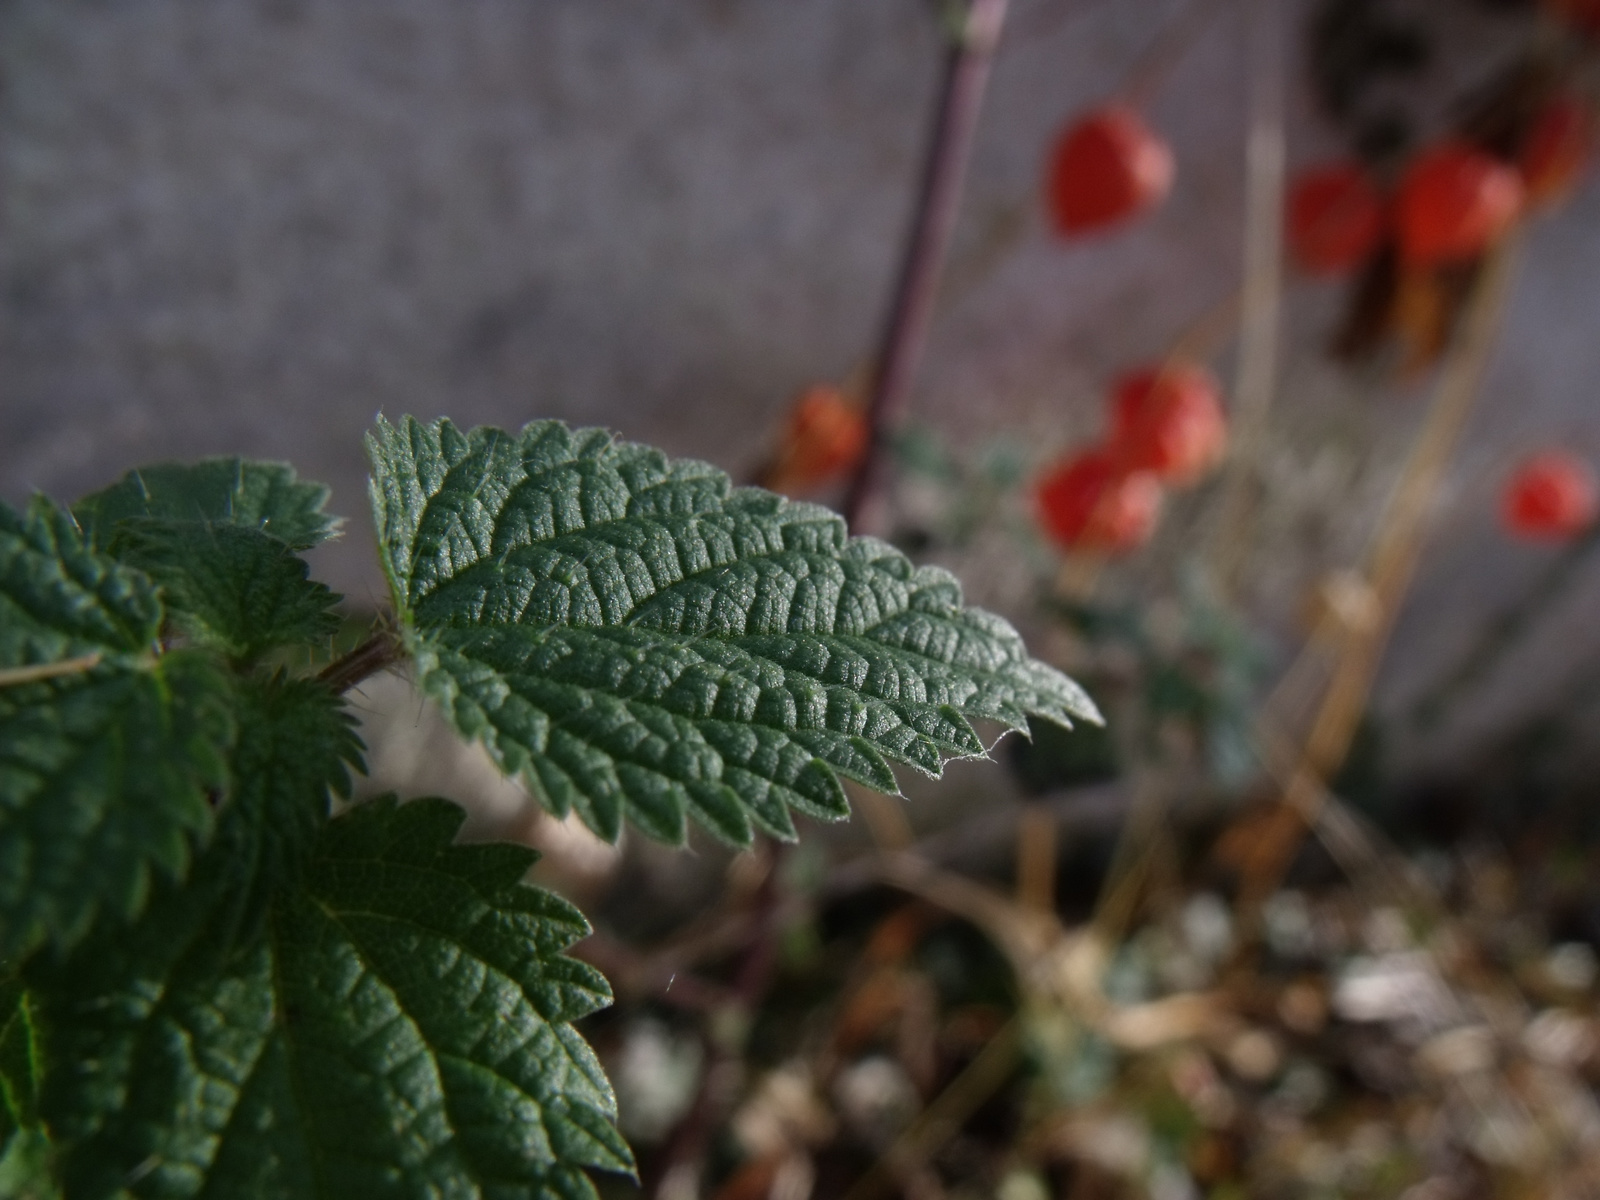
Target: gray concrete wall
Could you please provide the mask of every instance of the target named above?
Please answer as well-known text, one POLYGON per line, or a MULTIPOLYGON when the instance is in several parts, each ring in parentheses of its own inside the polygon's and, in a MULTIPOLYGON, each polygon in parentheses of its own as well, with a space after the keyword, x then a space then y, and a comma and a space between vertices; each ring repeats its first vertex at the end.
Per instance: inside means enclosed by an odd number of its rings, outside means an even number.
MULTIPOLYGON (((756 460, 790 394, 809 381, 843 376, 864 356, 879 322, 921 148, 940 52, 924 0, 3 0, 0 4, 0 495, 77 495, 142 460, 233 452, 293 460, 306 476, 330 481, 350 534, 318 563, 333 585, 360 599, 377 597, 359 436, 376 411, 514 425, 538 415, 599 424, 740 470, 756 460)), ((1177 147, 1180 183, 1167 206, 1125 234, 1067 249, 1045 236, 1035 205, 1042 150, 1065 117, 1111 91, 1173 0, 1017 0, 981 132, 956 254, 958 275, 978 279, 942 313, 917 395, 917 413, 960 445, 1007 431, 1040 456, 1095 428, 1104 379, 1129 362, 1159 354, 1191 319, 1231 292, 1239 276, 1246 75, 1242 5, 1224 6, 1152 101, 1151 116, 1177 147), (1020 225, 1014 246, 985 274, 971 272, 1000 234, 1020 225)), ((1517 593, 1543 552, 1507 544, 1494 527, 1492 487, 1508 448, 1557 438, 1600 455, 1593 381, 1599 367, 1600 194, 1590 185, 1564 214, 1534 230, 1484 403, 1386 677, 1386 696, 1401 698, 1452 656, 1488 607, 1517 593)), ((1333 289, 1296 288, 1275 471, 1286 491, 1269 532, 1267 601, 1282 613, 1312 567, 1356 554, 1423 400, 1397 387, 1366 397, 1364 383, 1321 362, 1316 343, 1332 316, 1333 289)), ((1523 659, 1521 699, 1577 665, 1600 588, 1594 577, 1523 659)), ((1297 83, 1291 97, 1291 159, 1312 161, 1337 145, 1297 83)), ((980 571, 979 594, 1016 598, 998 573, 980 571)))

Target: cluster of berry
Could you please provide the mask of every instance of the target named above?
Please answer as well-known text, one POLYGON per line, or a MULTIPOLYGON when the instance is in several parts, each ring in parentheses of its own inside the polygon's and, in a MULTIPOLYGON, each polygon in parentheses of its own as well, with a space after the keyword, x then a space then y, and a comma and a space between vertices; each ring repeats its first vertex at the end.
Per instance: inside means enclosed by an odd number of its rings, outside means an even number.
POLYGON ((1527 127, 1514 163, 1501 160, 1460 137, 1446 138, 1418 154, 1404 169, 1391 201, 1369 167, 1353 159, 1308 170, 1293 183, 1288 202, 1288 242, 1300 266, 1313 275, 1338 275, 1360 268, 1392 237, 1404 268, 1425 269, 1476 259, 1496 243, 1523 213, 1557 203, 1573 190, 1588 160, 1593 138, 1593 112, 1577 95, 1560 94, 1547 101, 1527 127))
POLYGON ((1173 363, 1129 373, 1114 385, 1109 406, 1110 435, 1103 444, 1067 456, 1046 471, 1037 483, 1035 494, 1040 524, 1051 539, 1063 547, 1109 554, 1123 553, 1144 543, 1155 529, 1165 486, 1180 487, 1194 483, 1219 462, 1226 447, 1226 427, 1217 379, 1204 367, 1188 363, 1173 363))
MULTIPOLYGON (((1288 246, 1299 268, 1313 276, 1353 273, 1391 246, 1403 271, 1425 272, 1477 260, 1525 214, 1553 205, 1572 193, 1590 157, 1595 135, 1593 106, 1576 92, 1558 92, 1546 98, 1525 126, 1509 162, 1460 137, 1445 138, 1418 153, 1399 173, 1391 195, 1371 168, 1354 159, 1306 170, 1290 187, 1285 214, 1288 246)), ((1063 548, 1108 553, 1126 552, 1147 540, 1158 518, 1163 486, 1192 482, 1220 459, 1225 440, 1225 423, 1214 378, 1200 366, 1178 365, 1128 375, 1114 390, 1111 437, 1107 444, 1072 454, 1046 469, 1035 490, 1041 526, 1063 548)), ((1109 229, 1157 206, 1172 188, 1175 172, 1172 149, 1132 108, 1109 104, 1075 121, 1054 143, 1046 169, 1046 200, 1052 226, 1069 239, 1109 229)), ((1507 527, 1523 537, 1566 537, 1590 525, 1596 514, 1596 484, 1587 465, 1565 452, 1549 451, 1528 458, 1507 487, 1503 511, 1507 527)), ((1600 35, 1600 0, 1558 0, 1550 6, 1580 30, 1600 35)))

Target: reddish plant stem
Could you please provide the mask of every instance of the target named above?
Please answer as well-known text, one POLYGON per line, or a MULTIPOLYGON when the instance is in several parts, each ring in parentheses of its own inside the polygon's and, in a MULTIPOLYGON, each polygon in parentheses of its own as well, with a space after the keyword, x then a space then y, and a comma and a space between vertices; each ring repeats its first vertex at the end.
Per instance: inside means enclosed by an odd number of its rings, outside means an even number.
POLYGON ((936 117, 923 170, 917 202, 889 312, 873 363, 868 394, 869 445, 852 479, 843 510, 851 529, 874 524, 872 508, 884 483, 888 443, 905 418, 917 365, 925 344, 942 269, 959 208, 962 189, 993 56, 1005 18, 1008 0, 969 0, 959 32, 949 48, 936 117))
MULTIPOLYGON (((904 419, 917 364, 921 358, 954 225, 992 59, 1006 15, 1008 0, 969 0, 948 52, 936 115, 911 226, 889 312, 873 362, 868 395, 869 445, 851 481, 843 512, 852 530, 876 523, 870 509, 883 485, 889 441, 904 419)), ((706 1034, 707 1064, 690 1111, 673 1134, 651 1191, 660 1200, 698 1194, 699 1177, 710 1141, 732 1101, 745 1034, 771 983, 777 960, 783 848, 774 844, 767 876, 754 900, 754 930, 738 969, 733 1000, 706 1034)))

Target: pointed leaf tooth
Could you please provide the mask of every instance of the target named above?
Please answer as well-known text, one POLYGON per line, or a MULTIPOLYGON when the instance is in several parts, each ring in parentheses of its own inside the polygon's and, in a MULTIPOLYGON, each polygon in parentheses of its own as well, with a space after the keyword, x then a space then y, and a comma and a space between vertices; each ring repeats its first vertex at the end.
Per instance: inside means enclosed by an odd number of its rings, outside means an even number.
POLYGON ((899 789, 891 768, 873 743, 862 737, 845 735, 826 730, 800 730, 791 735, 796 743, 812 752, 846 777, 880 792, 898 794, 899 789))
POLYGON ((791 787, 793 798, 789 800, 790 807, 818 819, 831 822, 847 819, 850 811, 847 796, 835 772, 820 760, 813 760, 795 778, 791 787))
POLYGON ((726 779, 748 811, 753 824, 780 841, 791 842, 797 840, 797 833, 788 812, 790 789, 761 776, 738 767, 728 767, 726 773, 726 779))
POLYGON ((746 848, 752 844, 753 834, 751 823, 754 815, 741 804, 739 793, 726 783, 695 782, 685 786, 685 796, 689 812, 706 828, 722 840, 735 847, 746 848))

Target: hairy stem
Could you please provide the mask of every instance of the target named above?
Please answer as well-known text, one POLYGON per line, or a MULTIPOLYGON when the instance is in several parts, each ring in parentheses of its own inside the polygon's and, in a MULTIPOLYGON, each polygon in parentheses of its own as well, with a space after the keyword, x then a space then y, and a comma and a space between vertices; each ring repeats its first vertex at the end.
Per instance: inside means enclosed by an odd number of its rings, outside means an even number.
POLYGON ((337 694, 343 694, 367 678, 399 662, 405 655, 395 630, 385 627, 380 629, 348 653, 335 661, 318 674, 318 678, 329 685, 337 694))

